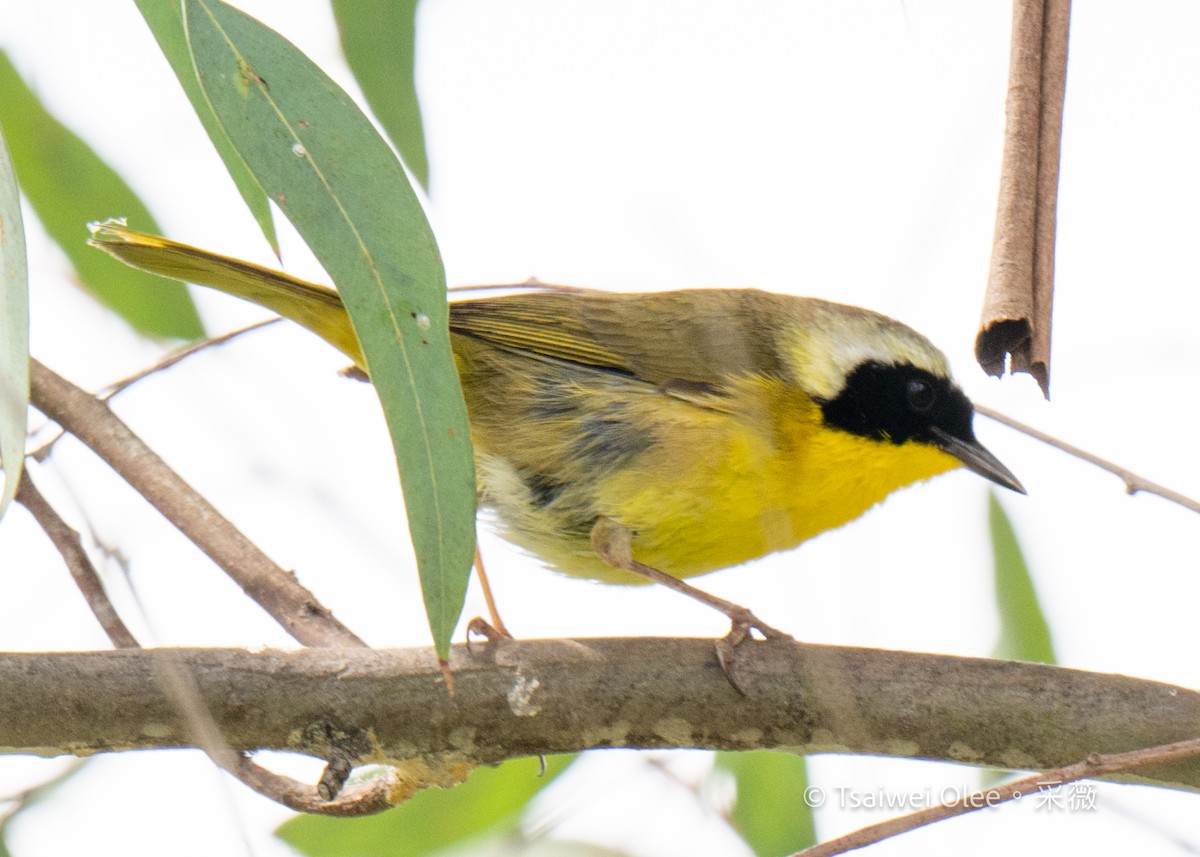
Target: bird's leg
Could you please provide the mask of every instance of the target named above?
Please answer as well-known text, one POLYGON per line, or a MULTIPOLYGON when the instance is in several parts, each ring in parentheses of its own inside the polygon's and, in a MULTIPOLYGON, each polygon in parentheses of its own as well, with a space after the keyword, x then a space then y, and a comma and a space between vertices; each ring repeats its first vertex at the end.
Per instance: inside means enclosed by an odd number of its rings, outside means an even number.
POLYGON ((482 589, 491 622, 486 621, 480 617, 475 617, 468 623, 467 630, 468 637, 473 633, 492 641, 499 639, 512 639, 512 635, 507 628, 499 615, 482 559, 480 551, 477 544, 475 554, 474 567, 482 589))
POLYGON ((723 613, 733 622, 730 638, 738 641, 744 639, 750 629, 758 630, 767 639, 792 640, 791 636, 768 625, 757 618, 749 609, 703 591, 677 578, 636 560, 632 556, 632 535, 627 527, 609 518, 601 517, 596 522, 591 532, 591 545, 596 554, 605 562, 613 567, 632 572, 696 600, 723 613))

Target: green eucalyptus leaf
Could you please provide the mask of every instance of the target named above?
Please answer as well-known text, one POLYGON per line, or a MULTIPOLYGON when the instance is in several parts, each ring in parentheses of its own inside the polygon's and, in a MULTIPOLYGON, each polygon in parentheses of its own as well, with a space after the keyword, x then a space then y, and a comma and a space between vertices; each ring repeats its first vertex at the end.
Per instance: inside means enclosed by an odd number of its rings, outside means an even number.
POLYGON ((996 599, 1001 621, 1000 635, 994 651, 994 656, 1007 659, 1054 664, 1056 660, 1049 627, 1037 597, 1031 576, 1014 528, 995 492, 989 492, 989 518, 994 558, 996 599))
POLYGON ((418 0, 332 0, 332 7, 337 22, 346 59, 371 109, 400 153, 406 165, 424 188, 429 188, 429 167, 421 115, 415 84, 415 16, 418 0))
POLYGON ((716 754, 715 767, 734 775, 736 794, 731 820, 747 844, 758 857, 781 857, 817 844, 812 808, 806 799, 808 786, 805 757, 778 751, 749 751, 745 752, 720 752, 716 754))
POLYGON ((574 760, 573 756, 556 756, 546 759, 546 771, 541 773, 538 759, 519 759, 506 762, 494 768, 478 768, 465 782, 450 789, 429 789, 418 792, 398 807, 378 815, 355 819, 343 819, 321 816, 302 816, 289 820, 279 827, 275 834, 308 857, 356 857, 367 854, 385 854, 389 857, 419 857, 474 839, 503 837, 516 831, 523 812, 531 799, 554 780, 574 760))
POLYGON ((23 464, 29 394, 29 338, 28 273, 24 234, 17 182, 3 134, 0 129, 0 467, 3 471, 3 482, 0 486, 0 519, 15 495, 23 464))
POLYGON ((184 0, 185 24, 200 84, 218 119, 247 166, 301 234, 334 281, 349 312, 390 429, 397 458, 428 617, 438 653, 445 658, 462 606, 474 551, 475 480, 467 416, 450 346, 444 270, 433 234, 400 162, 353 101, 299 50, 260 22, 217 0, 184 0))
POLYGON ((274 252, 278 255, 279 249, 272 216, 266 193, 249 170, 228 138, 199 87, 185 33, 180 0, 134 0, 179 81, 196 114, 239 192, 274 252))

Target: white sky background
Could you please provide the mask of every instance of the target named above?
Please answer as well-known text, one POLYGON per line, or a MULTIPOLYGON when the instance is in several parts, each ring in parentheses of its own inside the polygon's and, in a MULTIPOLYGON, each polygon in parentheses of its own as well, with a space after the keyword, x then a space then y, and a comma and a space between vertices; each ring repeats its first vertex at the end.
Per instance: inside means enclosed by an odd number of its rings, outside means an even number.
MULTIPOLYGON (((998 2, 508 2, 423 0, 418 70, 433 172, 429 211, 453 285, 538 279, 621 290, 747 285, 871 306, 913 325, 944 348, 968 394, 1189 494, 1200 495, 1200 468, 1193 451, 1200 216, 1200 7, 1189 3, 1075 3, 1063 150, 1051 405, 1027 376, 999 381, 982 376, 971 351, 990 254, 1007 74, 1010 5, 998 2)), ((346 360, 306 333, 280 325, 194 359, 120 397, 117 411, 178 470, 373 645, 424 645, 429 636, 409 559, 389 442, 370 389, 335 376, 346 360)), ((1200 686, 1195 650, 1197 517, 1149 496, 1125 497, 1120 481, 980 418, 978 434, 1025 483, 1030 497, 1002 497, 1020 532, 1063 664, 1200 686)), ((856 523, 785 554, 699 581, 809 641, 988 656, 995 638, 983 482, 965 471, 901 493, 856 523)), ((0 0, 0 42, 53 111, 114 163, 147 201, 169 236, 270 265, 273 260, 132 4, 0 0)), ((287 853, 267 833, 287 813, 227 782, 196 754, 162 753, 104 758, 15 827, 12 842, 19 857, 80 852, 198 855, 242 850, 243 834, 258 854, 287 853)), ((123 552, 159 644, 288 645, 287 638, 204 558, 83 450, 67 441, 37 474, 42 488, 80 524, 123 552)), ((1102 788, 1096 813, 1048 814, 1023 805, 948 823, 877 847, 871 853, 1006 853, 1031 841, 1170 849, 1175 835, 1196 850, 1195 798, 1152 789, 1102 788)), ((665 591, 605 587, 546 574, 486 534, 483 543, 506 620, 519 636, 721 635, 723 617, 665 591)), ((675 789, 634 754, 607 753, 564 790, 564 834, 598 836, 643 855, 671 855, 725 840, 712 817, 666 816, 675 789)), ((96 386, 150 363, 161 351, 79 296, 63 259, 30 215, 34 355, 76 382, 96 386)), ((92 649, 107 645, 46 541, 16 509, 0 530, 0 649, 92 649)), ((812 781, 824 786, 903 791, 978 784, 970 768, 825 756, 811 763, 812 781)), ((237 3, 285 34, 353 93, 325 0, 237 3)), ((251 306, 196 289, 208 328, 216 333, 264 316, 251 306)), ((51 763, 0 758, 0 793, 40 777, 51 763)), ((828 809, 817 817, 824 838, 883 816, 828 809)), ((285 234, 283 259, 290 272, 321 279, 298 240, 285 234)), ((676 763, 686 773, 704 765, 690 756, 676 763)), ((466 614, 484 612, 473 589, 466 614)))

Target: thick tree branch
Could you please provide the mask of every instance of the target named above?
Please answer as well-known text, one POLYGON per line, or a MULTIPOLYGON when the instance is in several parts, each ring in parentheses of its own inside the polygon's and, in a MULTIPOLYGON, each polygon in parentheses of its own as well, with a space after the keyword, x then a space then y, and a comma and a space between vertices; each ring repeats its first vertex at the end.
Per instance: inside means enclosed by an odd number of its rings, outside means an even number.
MULTIPOLYGON (((431 650, 312 649, 299 651, 175 650, 172 660, 188 672, 230 751, 281 748, 331 759, 353 747, 355 761, 437 760, 441 772, 515 757, 575 751, 597 747, 828 750, 953 761, 1010 768, 1052 769, 1098 753, 1115 753, 1191 738, 1200 732, 1200 693, 1156 682, 1031 664, 783 642, 750 642, 737 651, 738 694, 723 674, 711 641, 684 639, 598 639, 577 641, 500 641, 452 651, 457 694, 449 698, 431 650)), ((49 754, 193 746, 190 729, 156 675, 154 652, 0 654, 0 752, 49 754)), ((1177 788, 1200 789, 1200 760, 1142 768, 1136 780, 1177 788)))
POLYGON ((116 416, 105 403, 62 378, 36 360, 31 360, 31 402, 43 413, 86 444, 226 572, 296 640, 310 646, 343 646, 362 645, 362 641, 333 617, 295 577, 278 566, 167 465, 116 416))

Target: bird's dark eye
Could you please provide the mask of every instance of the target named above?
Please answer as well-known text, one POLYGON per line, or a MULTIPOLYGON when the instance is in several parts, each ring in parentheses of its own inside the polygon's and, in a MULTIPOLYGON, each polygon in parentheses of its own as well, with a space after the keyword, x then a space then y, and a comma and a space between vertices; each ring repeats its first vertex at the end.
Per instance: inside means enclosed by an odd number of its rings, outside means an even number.
POLYGON ((907 399, 910 409, 916 413, 925 413, 931 409, 936 399, 936 391, 934 387, 929 381, 922 379, 913 379, 908 382, 907 389, 907 399))

